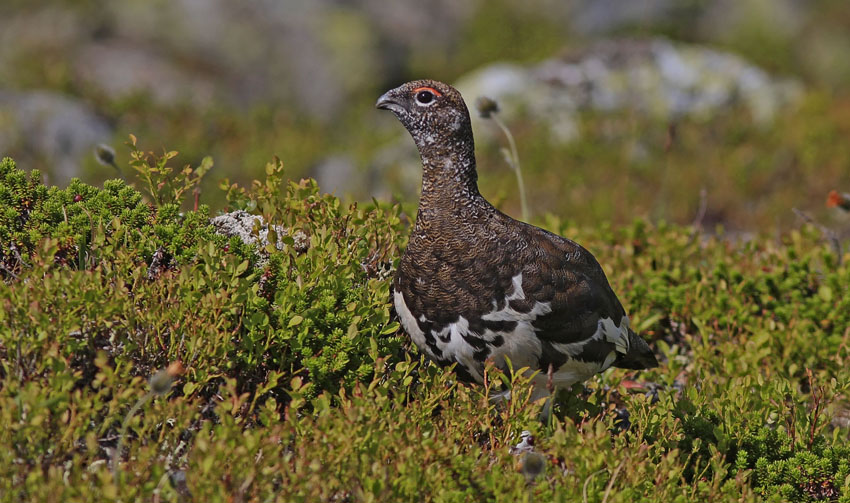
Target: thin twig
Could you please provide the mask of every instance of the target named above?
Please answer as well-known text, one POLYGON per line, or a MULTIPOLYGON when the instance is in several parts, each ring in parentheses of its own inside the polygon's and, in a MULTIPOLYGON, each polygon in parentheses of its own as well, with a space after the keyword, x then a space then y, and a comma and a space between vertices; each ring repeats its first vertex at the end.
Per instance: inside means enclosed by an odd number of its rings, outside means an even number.
POLYGON ((692 229, 689 239, 689 244, 693 243, 701 234, 703 227, 703 220, 707 211, 707 190, 703 186, 699 193, 699 205, 694 219, 691 225, 692 229))
POLYGON ((702 222, 705 216, 707 209, 707 191, 704 187, 700 189, 699 196, 699 206, 696 215, 692 224, 693 229, 694 227, 694 232, 696 232, 702 228, 702 222))
POLYGON ((198 211, 199 203, 200 189, 201 188, 197 187, 193 190, 194 200, 193 211, 197 212, 198 211))
POLYGON ((116 447, 112 455, 112 469, 114 482, 117 486, 119 481, 118 476, 118 463, 123 441, 129 422, 135 414, 153 395, 153 394, 150 390, 136 402, 125 417, 119 434, 116 447))
POLYGON ((609 481, 606 487, 605 492, 603 496, 602 503, 606 503, 607 500, 612 489, 614 483, 619 473, 626 461, 624 458, 616 468, 609 481))
POLYGON ((170 474, 167 470, 162 476, 159 481, 153 492, 153 497, 152 499, 153 503, 159 503, 160 499, 160 493, 166 482, 168 481, 170 474))
POLYGON ((122 181, 126 182, 127 180, 123 172, 114 161, 109 162, 108 164, 113 167, 116 171, 118 175, 122 180, 122 181))
POLYGON ((595 476, 602 473, 607 470, 604 468, 595 472, 588 476, 584 483, 582 492, 583 496, 583 503, 587 503, 588 501, 587 489, 590 482, 595 476))
POLYGON ((666 136, 664 147, 665 154, 670 152, 675 144, 677 139, 677 127, 675 122, 670 122, 667 127, 666 136))
POLYGON ((16 280, 20 280, 19 276, 9 269, 2 264, 0 264, 0 269, 7 274, 16 280))
POLYGON ((528 221, 529 217, 529 213, 526 196, 525 188, 520 166, 518 154, 514 138, 510 131, 501 119, 495 113, 489 116, 500 128, 508 139, 510 151, 510 158, 506 159, 511 167, 514 171, 517 178, 518 189, 520 194, 521 211, 523 220, 528 221))
POLYGON ((10 251, 21 266, 22 267, 29 267, 29 266, 23 258, 20 253, 16 246, 12 242, 9 249, 10 251))
POLYGON ((811 449, 815 440, 815 436, 820 415, 822 411, 824 392, 825 392, 824 387, 815 383, 813 374, 810 368, 806 368, 809 385, 809 390, 812 396, 812 410, 810 416, 810 423, 809 448, 811 449))

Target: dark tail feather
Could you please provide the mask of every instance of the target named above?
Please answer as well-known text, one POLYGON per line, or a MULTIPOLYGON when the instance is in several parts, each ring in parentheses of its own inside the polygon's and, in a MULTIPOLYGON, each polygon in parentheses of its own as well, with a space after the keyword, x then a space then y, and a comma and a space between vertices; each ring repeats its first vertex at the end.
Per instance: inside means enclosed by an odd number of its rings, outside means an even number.
POLYGON ((647 343, 639 336, 630 330, 629 333, 629 341, 630 347, 629 352, 616 361, 613 366, 618 368, 639 370, 653 368, 658 366, 658 362, 653 352, 647 343))

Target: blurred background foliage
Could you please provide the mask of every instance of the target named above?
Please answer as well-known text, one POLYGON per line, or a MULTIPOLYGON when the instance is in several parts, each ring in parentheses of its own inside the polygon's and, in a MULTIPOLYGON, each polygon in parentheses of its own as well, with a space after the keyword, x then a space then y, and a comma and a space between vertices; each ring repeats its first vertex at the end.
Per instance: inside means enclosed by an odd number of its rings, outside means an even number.
MULTIPOLYGON (((419 1, 331 0, 235 3, 224 0, 40 0, 6 0, 0 6, 0 154, 14 157, 23 169, 39 169, 51 182, 65 187, 73 176, 98 185, 116 173, 96 163, 91 151, 101 142, 116 148, 118 165, 125 165, 131 150, 123 145, 130 133, 140 138, 140 149, 161 152, 165 144, 193 166, 211 154, 216 166, 204 182, 200 200, 216 211, 227 204, 215 187, 224 177, 243 184, 262 176, 265 163, 279 155, 290 178, 316 177, 321 188, 353 201, 379 197, 414 202, 419 176, 415 153, 395 119, 372 108, 378 94, 405 81, 425 77, 459 83, 470 105, 479 94, 495 94, 517 139, 535 217, 550 212, 583 224, 630 222, 636 215, 689 224, 700 211, 700 191, 706 191, 703 225, 739 231, 782 230, 799 224, 790 207, 800 207, 829 222, 842 217, 822 204, 829 189, 847 190, 848 181, 850 114, 850 17, 845 0, 642 0, 419 1), (611 107, 597 96, 579 103, 551 78, 553 65, 575 61, 587 79, 581 85, 605 88, 613 66, 624 65, 626 78, 645 79, 658 65, 665 85, 658 90, 640 85, 672 104, 704 85, 710 101, 695 113, 677 113, 674 105, 654 114, 627 102, 611 107), (513 81, 486 72, 506 63, 530 83, 503 104, 499 93, 513 81), (704 70, 690 83, 664 56, 690 58, 682 50, 707 51, 693 56, 704 70), (547 116, 553 106, 533 102, 542 95, 573 103, 566 126, 547 116), (634 63, 644 42, 653 47, 647 69, 634 63), (739 74, 740 85, 720 90, 711 82, 739 74), (743 59, 732 69, 716 55, 727 53, 743 59), (788 83, 795 91, 789 94, 770 89, 788 83), (747 100, 761 100, 761 108, 748 107, 747 100), (737 100, 742 88, 750 98, 737 100)), ((482 191, 512 215, 519 215, 519 199, 512 175, 499 154, 501 139, 476 117, 482 191)))

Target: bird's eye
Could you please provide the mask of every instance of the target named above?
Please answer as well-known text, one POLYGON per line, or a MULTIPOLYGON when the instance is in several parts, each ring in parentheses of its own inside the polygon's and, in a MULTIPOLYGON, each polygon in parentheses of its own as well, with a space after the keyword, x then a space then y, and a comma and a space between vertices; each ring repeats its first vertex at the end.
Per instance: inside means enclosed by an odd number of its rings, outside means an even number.
POLYGON ((431 91, 423 90, 417 93, 415 97, 417 103, 421 105, 427 105, 431 103, 434 99, 434 95, 431 91))

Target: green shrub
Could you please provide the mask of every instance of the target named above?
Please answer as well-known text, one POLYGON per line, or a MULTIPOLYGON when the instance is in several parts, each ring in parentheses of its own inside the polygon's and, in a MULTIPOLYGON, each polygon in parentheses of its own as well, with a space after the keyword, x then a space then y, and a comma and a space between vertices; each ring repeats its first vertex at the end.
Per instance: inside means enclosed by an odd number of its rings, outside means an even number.
POLYGON ((529 403, 527 379, 490 373, 489 388, 457 384, 453 374, 408 356, 390 310, 389 279, 404 243, 406 216, 397 205, 346 206, 310 181, 286 182, 277 159, 266 167, 267 178, 245 189, 225 182, 230 208, 250 210, 272 225, 267 246, 215 234, 207 208, 183 210, 197 172, 163 170, 160 158, 141 153, 137 167, 148 172, 156 188, 166 176, 172 194, 149 205, 137 190, 115 180, 100 189, 75 182, 67 189, 48 188, 3 160, 0 190, 3 273, 0 300, 0 494, 11 500, 311 501, 784 501, 849 501, 848 430, 831 421, 850 392, 847 288, 850 267, 841 265, 815 229, 804 227, 775 240, 757 237, 745 244, 697 235, 689 228, 638 221, 628 227, 582 229, 549 216, 544 226, 584 243, 600 260, 630 313, 633 326, 651 340, 663 363, 659 369, 639 373, 610 370, 587 383, 587 392, 565 401, 551 426, 538 422, 542 403, 529 403), (127 413, 147 392, 147 377, 177 359, 187 368, 168 396, 154 398, 133 415, 127 413), (531 477, 509 452, 524 428, 533 432, 545 465, 542 474, 531 477), (108 463, 125 419, 128 423, 116 479, 108 463), (495 403, 488 396, 505 381, 514 383, 513 400, 495 403), (644 393, 618 384, 635 379, 644 393))
MULTIPOLYGON (((177 202, 164 202, 156 208, 143 202, 141 194, 118 180, 109 181, 102 190, 75 181, 66 189, 46 188, 38 182, 38 173, 26 175, 7 158, 2 165, 0 197, 4 219, 0 232, 8 274, 24 278, 42 276, 43 283, 16 281, 6 287, 10 295, 32 295, 46 312, 32 321, 21 313, 12 316, 14 328, 23 334, 36 329, 41 320, 62 320, 50 330, 66 330, 77 341, 63 348, 70 357, 86 345, 92 358, 98 337, 108 337, 110 351, 133 362, 144 373, 170 359, 182 359, 188 363, 214 358, 216 367, 202 372, 242 375, 243 383, 262 382, 269 372, 303 376, 317 391, 336 388, 370 377, 376 349, 386 353, 399 346, 394 325, 389 323, 388 288, 369 267, 387 266, 399 235, 397 210, 343 208, 337 199, 320 195, 314 183, 291 184, 268 202, 281 210, 278 225, 306 233, 310 241, 307 251, 265 250, 214 233, 206 207, 181 213, 177 202), (206 335, 203 320, 216 319, 218 334, 206 335), (153 337, 168 356, 149 353, 149 338, 153 337), (154 261, 164 264, 162 277, 152 277, 154 261), (102 301, 96 311, 81 317, 96 299, 102 301), (18 250, 21 260, 12 267, 12 249, 18 250), (106 327, 98 326, 103 318, 109 320, 106 327), (374 236, 388 236, 379 244, 374 236), (34 259, 48 265, 28 264, 34 259)), ((34 352, 46 350, 33 345, 27 349, 34 352)))
POLYGON ((815 501, 830 500, 850 501, 850 494, 847 490, 847 482, 850 475, 850 446, 827 447, 825 439, 821 437, 808 449, 793 445, 791 438, 782 431, 762 427, 744 434, 741 447, 737 454, 736 465, 739 469, 747 468, 754 469, 753 483, 758 492, 766 497, 778 496, 789 501, 815 501))

